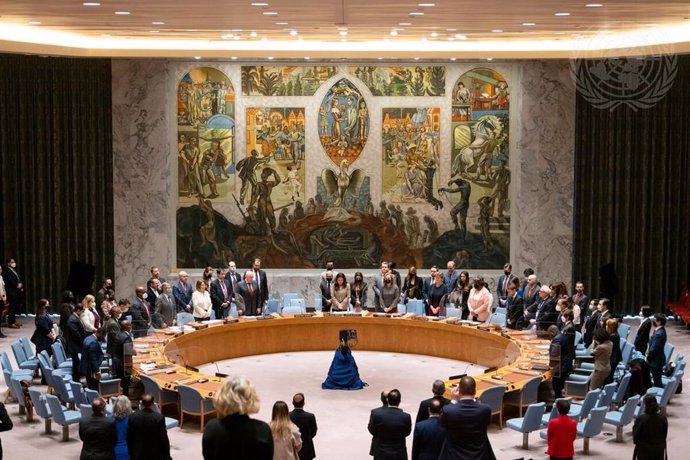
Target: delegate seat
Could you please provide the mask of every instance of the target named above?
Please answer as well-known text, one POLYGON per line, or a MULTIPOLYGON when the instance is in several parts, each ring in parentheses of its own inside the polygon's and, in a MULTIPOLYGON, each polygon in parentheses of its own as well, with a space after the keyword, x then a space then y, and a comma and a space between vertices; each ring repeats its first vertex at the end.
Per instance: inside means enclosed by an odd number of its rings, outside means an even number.
POLYGON ((522 448, 528 450, 529 434, 540 429, 542 419, 545 409, 545 404, 543 401, 542 403, 530 404, 525 412, 525 416, 517 418, 510 419, 506 421, 506 427, 522 433, 523 437, 522 448))
POLYGON ((491 407, 492 415, 499 415, 499 428, 503 429, 503 400, 505 393, 506 387, 502 385, 498 385, 487 389, 483 391, 479 400, 481 403, 486 404, 491 407))
POLYGON ((63 411, 62 405, 57 397, 46 393, 45 397, 54 422, 62 427, 62 441, 67 442, 69 439, 69 427, 70 425, 79 423, 81 416, 80 412, 73 410, 69 410, 63 411))
POLYGON ((184 385, 179 385, 177 389, 180 397, 180 427, 182 427, 184 418, 184 414, 200 417, 200 431, 203 433, 205 417, 211 414, 215 414, 215 409, 213 406, 213 401, 202 396, 196 388, 184 385))
POLYGON ((635 417, 635 410, 639 403, 640 397, 639 395, 635 395, 627 400, 621 409, 621 410, 608 411, 604 419, 604 423, 612 425, 616 427, 616 442, 623 442, 623 428, 632 422, 635 417))
POLYGON ((35 413, 44 420, 44 434, 52 434, 52 416, 50 410, 47 405, 45 398, 38 387, 33 386, 28 388, 28 389, 35 413))
POLYGON ((504 406, 514 406, 518 408, 520 417, 523 413, 523 409, 532 404, 537 402, 539 386, 542 380, 542 376, 537 376, 527 381, 519 391, 507 393, 504 399, 504 406))

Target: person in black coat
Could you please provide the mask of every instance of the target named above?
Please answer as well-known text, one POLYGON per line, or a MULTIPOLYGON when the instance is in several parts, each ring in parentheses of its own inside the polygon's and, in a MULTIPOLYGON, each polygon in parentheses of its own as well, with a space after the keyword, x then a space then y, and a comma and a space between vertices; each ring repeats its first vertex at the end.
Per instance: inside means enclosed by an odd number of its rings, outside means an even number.
POLYGON ((666 445, 666 441, 668 429, 668 422, 666 416, 662 414, 654 394, 644 395, 643 401, 645 409, 645 413, 636 418, 633 427, 633 439, 635 447, 633 455, 633 460, 664 460, 667 458, 666 445))
POLYGON ((415 423, 418 423, 429 418, 429 408, 432 402, 436 400, 440 402, 442 407, 451 402, 451 401, 443 396, 445 392, 445 384, 443 380, 437 379, 432 383, 432 389, 433 397, 421 401, 418 410, 415 423))
POLYGON ((154 410, 154 401, 153 396, 149 393, 145 393, 141 398, 141 409, 131 414, 128 419, 127 438, 128 450, 131 460, 168 460, 171 458, 170 453, 170 445, 164 416, 154 410))
POLYGON ((37 305, 35 321, 35 331, 30 339, 35 344, 37 356, 44 349, 51 357, 53 353, 52 345, 56 337, 53 328, 53 322, 51 317, 48 313, 49 305, 49 301, 46 299, 40 299, 37 305))
POLYGON ((538 331, 543 331, 547 330, 549 326, 557 324, 559 314, 556 308, 556 300, 551 296, 552 292, 550 288, 546 285, 542 285, 539 292, 540 299, 537 305, 534 322, 538 331))
POLYGON ((233 290, 231 280, 227 279, 224 270, 216 270, 217 278, 211 282, 210 289, 210 294, 213 307, 217 320, 228 316, 233 294, 233 290))
MULTIPOLYGON (((10 431, 13 427, 13 423, 6 410, 4 404, 0 401, 0 432, 10 431)), ((3 458, 2 445, 0 441, 0 460, 3 458)))
POLYGON ((428 418, 415 424, 412 449, 412 460, 438 460, 446 435, 446 430, 439 424, 439 418, 443 405, 441 401, 433 398, 428 406, 428 418))
MULTIPOLYGON (((600 317, 600 313, 597 308, 599 300, 597 299, 592 299, 589 306, 589 313, 584 320, 583 341, 585 348, 589 348, 593 340, 594 331, 597 326, 599 322, 600 317)), ((582 315, 586 312, 582 311, 581 314, 582 315)))
POLYGON ((487 433, 487 429, 491 421, 491 409, 488 405, 479 403, 475 400, 476 388, 476 382, 472 377, 466 376, 460 379, 460 384, 452 389, 452 396, 457 403, 448 405, 443 408, 440 418, 440 425, 446 429, 446 438, 438 460, 466 459, 479 460, 496 460, 487 433))
POLYGON ((388 407, 381 408, 375 412, 372 412, 368 427, 369 432, 377 438, 377 443, 374 453, 374 460, 407 460, 407 451, 405 439, 411 432, 412 427, 410 415, 399 408, 401 397, 399 390, 393 389, 388 394, 388 407))
POLYGON ((79 426, 79 436, 83 443, 80 460, 114 460, 115 456, 114 451, 118 436, 114 418, 105 416, 106 403, 102 398, 98 397, 91 402, 93 414, 80 419, 79 426))
POLYGON ((316 458, 313 440, 317 433, 317 424, 314 414, 307 412, 303 409, 305 401, 303 393, 296 393, 293 398, 293 402, 294 410, 289 413, 290 420, 299 428, 302 441, 302 446, 298 453, 300 460, 311 460, 316 458))
POLYGON ((273 460, 274 447, 272 433, 268 424, 262 421, 250 418, 249 415, 259 412, 259 400, 255 389, 252 383, 244 377, 237 376, 226 380, 222 387, 213 397, 213 405, 216 410, 218 418, 210 420, 205 427, 202 442, 202 452, 204 460, 227 460, 231 453, 233 460, 273 460))
POLYGON ((666 360, 664 350, 667 339, 667 335, 665 329, 666 319, 664 315, 660 314, 656 314, 654 317, 654 325, 656 328, 651 338, 646 360, 649 366, 653 380, 653 385, 657 387, 663 387, 662 379, 663 369, 666 363, 666 360))
MULTIPOLYGON (((564 384, 572 371, 572 364, 573 366, 572 355, 575 353, 571 351, 571 345, 570 341, 563 331, 559 332, 557 326, 551 325, 548 330, 549 334, 552 336, 549 355, 550 355, 549 367, 558 367, 558 371, 552 376, 552 384, 555 398, 561 398, 564 384)), ((572 311, 567 312, 572 315, 572 311)))
MULTIPOLYGON (((372 420, 374 416, 375 412, 379 411, 384 408, 388 406, 388 390, 383 390, 380 395, 380 398, 382 405, 378 407, 371 410, 370 416, 370 420, 372 420)), ((369 455, 373 457, 376 450, 378 445, 378 439, 376 436, 372 436, 372 439, 370 447, 369 455)))
POLYGON ((331 312, 332 302, 332 291, 333 281, 334 275, 332 271, 327 271, 324 278, 320 282, 319 286, 322 300, 322 311, 327 312, 331 312))
POLYGON ((84 306, 80 303, 75 305, 73 313, 69 317, 67 322, 65 334, 66 346, 66 353, 72 358, 72 380, 78 382, 80 378, 80 363, 79 354, 81 353, 84 339, 86 338, 87 334, 81 321, 80 316, 84 310, 84 306))
POLYGON ((84 340, 82 350, 79 372, 86 377, 87 387, 92 390, 99 391, 100 371, 100 367, 104 358, 104 354, 101 345, 105 337, 105 328, 98 328, 93 334, 89 334, 84 340))
POLYGON ((269 296, 269 288, 266 273, 264 270, 261 270, 261 258, 255 258, 252 267, 254 275, 254 280, 258 286, 260 295, 259 307, 263 312, 263 309, 267 303, 269 296))
POLYGON ((514 283, 509 283, 507 290, 507 296, 505 304, 507 309, 506 324, 509 329, 521 329, 524 324, 524 310, 525 306, 524 299, 517 294, 517 288, 514 283))
POLYGON ((651 330, 653 321, 651 307, 649 306, 642 306, 641 308, 640 315, 644 318, 638 328, 634 341, 634 345, 635 349, 644 355, 647 353, 647 348, 649 343, 651 330))
POLYGON ((128 396, 129 388, 131 381, 130 369, 126 369, 125 364, 129 361, 127 358, 132 356, 134 351, 133 346, 133 338, 131 332, 131 322, 128 320, 122 320, 119 324, 119 330, 112 335, 112 339, 111 352, 113 372, 116 378, 121 380, 122 391, 123 395, 128 396))
POLYGON ((21 325, 16 322, 16 315, 22 312, 25 299, 25 287, 22 279, 16 270, 16 263, 15 258, 11 257, 7 259, 6 268, 4 272, 4 277, 7 300, 9 304, 9 313, 7 317, 8 326, 11 328, 19 328, 21 325))

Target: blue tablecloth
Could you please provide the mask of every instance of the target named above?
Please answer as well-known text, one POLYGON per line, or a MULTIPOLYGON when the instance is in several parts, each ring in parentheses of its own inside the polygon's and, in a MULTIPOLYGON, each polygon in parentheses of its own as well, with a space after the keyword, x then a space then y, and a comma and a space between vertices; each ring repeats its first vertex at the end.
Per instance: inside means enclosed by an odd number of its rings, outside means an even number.
POLYGON ((345 347, 336 349, 326 380, 322 384, 322 389, 358 390, 368 385, 360 379, 357 366, 355 360, 349 347, 345 347))

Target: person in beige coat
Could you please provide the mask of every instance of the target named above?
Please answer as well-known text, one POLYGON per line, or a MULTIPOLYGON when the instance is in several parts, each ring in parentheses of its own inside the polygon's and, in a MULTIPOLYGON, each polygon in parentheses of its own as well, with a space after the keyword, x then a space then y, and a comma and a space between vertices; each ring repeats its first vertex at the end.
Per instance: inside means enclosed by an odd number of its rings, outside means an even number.
POLYGON ((590 390, 602 388, 607 378, 611 372, 610 360, 613 348, 613 343, 611 342, 609 334, 605 329, 601 328, 594 331, 594 338, 592 346, 592 354, 594 357, 594 370, 590 382, 590 390))
POLYGON ((301 436, 298 427, 290 420, 288 405, 283 401, 278 401, 273 405, 272 416, 270 427, 272 432, 274 447, 273 460, 299 460, 298 453, 302 446, 301 436))

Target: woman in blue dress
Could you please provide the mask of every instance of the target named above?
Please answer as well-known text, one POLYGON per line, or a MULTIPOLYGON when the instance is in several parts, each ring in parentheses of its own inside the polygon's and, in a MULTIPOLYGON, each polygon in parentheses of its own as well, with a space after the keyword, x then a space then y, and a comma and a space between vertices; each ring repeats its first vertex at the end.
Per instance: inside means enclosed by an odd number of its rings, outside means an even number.
POLYGON ((115 420, 118 437, 117 443, 115 447, 115 460, 129 460, 130 458, 128 451, 127 437, 128 417, 132 413, 131 403, 128 397, 121 395, 116 400, 113 409, 113 416, 115 420))

